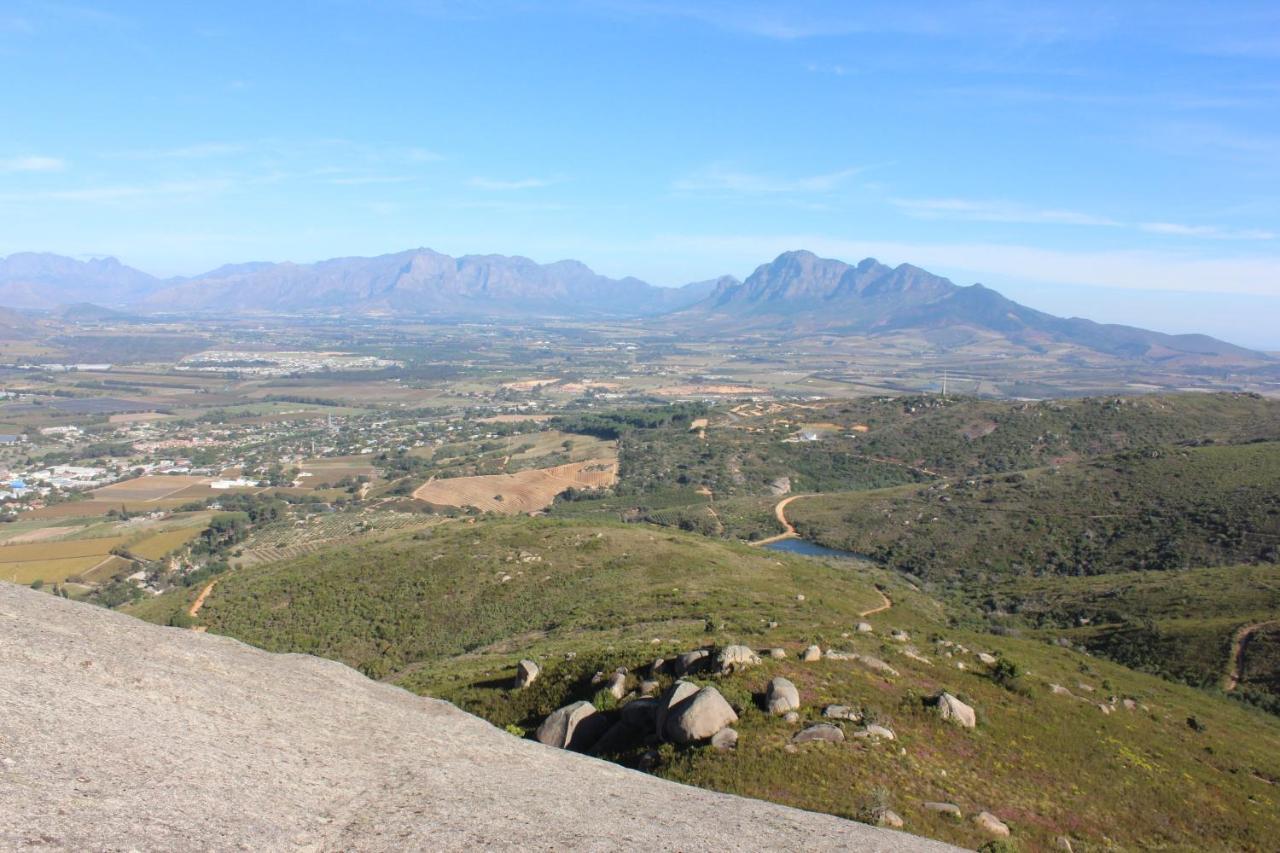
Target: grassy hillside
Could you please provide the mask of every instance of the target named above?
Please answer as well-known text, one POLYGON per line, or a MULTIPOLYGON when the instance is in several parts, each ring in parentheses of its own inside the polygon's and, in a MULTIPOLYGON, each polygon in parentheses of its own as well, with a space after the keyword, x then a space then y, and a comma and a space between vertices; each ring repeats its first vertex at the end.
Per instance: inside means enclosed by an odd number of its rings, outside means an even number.
MULTIPOLYGON (((1047 849, 1063 834, 1090 848, 1129 847, 1267 849, 1280 833, 1280 805, 1275 768, 1280 766, 1280 719, 1050 643, 961 630, 971 617, 918 592, 900 577, 852 560, 830 563, 747 548, 656 528, 523 519, 449 524, 412 537, 239 570, 223 578, 199 616, 210 628, 274 650, 310 652, 340 659, 414 690, 448 698, 504 726, 527 732, 547 713, 572 699, 593 698, 606 707, 591 674, 626 665, 634 675, 657 656, 738 642, 786 649, 789 655, 728 676, 699 679, 719 688, 740 714, 738 749, 618 747, 607 756, 673 779, 857 818, 885 804, 905 817, 907 830, 975 847, 989 840, 969 820, 955 821, 924 810, 924 800, 955 801, 967 815, 988 808, 1011 825, 1015 849, 1047 849), (894 730, 897 741, 790 746, 797 727, 760 711, 759 695, 772 675, 788 676, 801 689, 801 724, 819 719, 825 703, 847 704, 894 730), (923 701, 944 688, 975 706, 978 728, 970 732, 941 721, 923 701), (848 659, 799 663, 798 650, 812 643, 882 657, 900 674, 887 677, 848 659), (540 661, 545 674, 529 691, 511 690, 515 662, 526 656, 540 661), (1007 660, 1002 679, 975 658, 979 650, 1007 660), (890 628, 910 632, 910 643, 889 641, 890 628), (871 617, 859 615, 884 603, 881 589, 893 606, 871 617), (861 617, 874 624, 872 635, 853 632, 861 617), (1052 693, 1049 684, 1066 685, 1078 698, 1052 693)), ((175 600, 150 602, 149 617, 161 621, 175 600)))
POLYGON ((900 459, 949 476, 1011 471, 1107 455, 1124 450, 1185 442, 1208 443, 1241 443, 1259 439, 1280 439, 1280 402, 1248 394, 1185 394, 1123 398, 1090 398, 1028 402, 962 399, 945 401, 932 397, 843 402, 813 411, 813 420, 829 420, 842 427, 863 423, 869 430, 859 440, 859 447, 870 456, 900 459))
POLYGON ((554 515, 645 521, 728 538, 755 539, 779 532, 769 511, 758 511, 758 502, 776 493, 781 480, 792 493, 863 491, 952 477, 975 476, 1074 463, 1121 452, 1176 445, 1235 444, 1262 439, 1280 440, 1280 402, 1246 394, 1188 394, 1182 395, 1023 402, 917 396, 713 410, 706 430, 691 430, 689 417, 675 419, 592 416, 565 423, 565 428, 603 429, 619 443, 620 481, 610 498, 557 505, 554 515), (817 437, 815 441, 796 440, 807 433, 817 437))
MULTIPOLYGON (((998 585, 991 597, 994 606, 1010 615, 997 621, 1036 628, 1048 636, 1062 636, 1127 665, 1193 684, 1215 688, 1222 685, 1229 670, 1233 638, 1239 628, 1280 618, 1280 565, 1261 564, 1188 570, 1178 574, 1175 582, 1159 572, 1131 572, 1085 577, 1044 577, 1011 579, 998 585)), ((1243 678, 1236 692, 1243 694, 1274 694, 1275 700, 1265 703, 1280 710, 1280 654, 1267 631, 1246 647, 1243 678)))
POLYGON ((1280 443, 1269 442, 1237 446, 1156 449, 1054 468, 956 480, 919 487, 815 497, 793 503, 788 513, 802 535, 826 545, 865 553, 893 568, 931 579, 971 581, 1002 575, 1087 575, 1130 570, 1159 570, 1276 560, 1280 555, 1280 443))

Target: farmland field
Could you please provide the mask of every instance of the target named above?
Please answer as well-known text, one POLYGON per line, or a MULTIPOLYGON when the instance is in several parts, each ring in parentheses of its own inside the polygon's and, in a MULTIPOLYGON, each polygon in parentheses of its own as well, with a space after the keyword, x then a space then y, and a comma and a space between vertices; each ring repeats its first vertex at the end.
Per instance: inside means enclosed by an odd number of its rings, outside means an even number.
POLYGON ((28 584, 37 580, 48 582, 60 582, 71 576, 90 570, 108 558, 112 549, 124 545, 126 537, 117 537, 10 545, 0 547, 0 576, 16 583, 28 584))
POLYGON ((129 546, 129 552, 148 560, 157 560, 186 544, 196 537, 202 531, 200 526, 190 526, 160 531, 150 535, 129 546))
POLYGON ((194 486, 208 485, 209 479, 204 477, 168 475, 149 475, 110 485, 93 491, 92 496, 99 501, 153 501, 175 496, 194 486))
POLYGON ((599 488, 613 485, 617 476, 617 462, 613 459, 596 459, 541 469, 527 470, 516 473, 452 478, 428 482, 414 493, 415 498, 436 505, 474 508, 484 511, 511 515, 544 509, 552 503, 557 495, 571 488, 599 488))

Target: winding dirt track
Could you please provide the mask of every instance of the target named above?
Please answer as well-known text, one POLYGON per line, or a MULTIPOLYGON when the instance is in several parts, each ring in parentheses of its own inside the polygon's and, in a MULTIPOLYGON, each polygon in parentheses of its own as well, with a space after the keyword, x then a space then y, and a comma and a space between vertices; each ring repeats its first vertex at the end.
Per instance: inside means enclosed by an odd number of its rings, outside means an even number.
POLYGON ((1265 627, 1280 624, 1280 619, 1261 622, 1245 625, 1238 629, 1232 639, 1230 659, 1227 664, 1228 668, 1223 681, 1223 691, 1230 692, 1237 688, 1243 675, 1244 657, 1248 641, 1253 634, 1265 627))
MULTIPOLYGON (((790 503, 801 498, 814 496, 809 494, 800 494, 787 497, 778 502, 774 509, 776 518, 785 529, 785 533, 751 543, 755 546, 762 546, 775 542, 799 537, 796 530, 786 517, 785 510, 790 503)), ((889 610, 893 605, 892 601, 881 589, 876 589, 882 599, 882 604, 859 613, 859 617, 868 617, 889 610)))
POLYGON ((806 494, 800 494, 787 497, 778 502, 774 507, 775 517, 784 529, 784 533, 753 542, 752 545, 759 547, 775 542, 798 537, 795 528, 786 517, 785 510, 790 503, 801 498, 813 496, 806 494))
POLYGON ((867 617, 889 610, 893 605, 892 601, 882 590, 876 589, 883 600, 882 605, 863 611, 859 615, 862 617, 867 617))

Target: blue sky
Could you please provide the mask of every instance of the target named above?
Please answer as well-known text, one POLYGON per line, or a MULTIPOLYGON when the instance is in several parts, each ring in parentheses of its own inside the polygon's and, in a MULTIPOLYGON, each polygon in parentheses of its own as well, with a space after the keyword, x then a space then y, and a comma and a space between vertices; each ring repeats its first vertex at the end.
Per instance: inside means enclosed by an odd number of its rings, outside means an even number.
POLYGON ((377 254, 422 245, 453 254, 485 252, 583 260, 602 272, 671 285, 727 273, 743 276, 785 248, 806 248, 853 262, 870 254, 888 263, 912 262, 966 283, 981 281, 1037 308, 1176 331, 1201 330, 1251 345, 1280 349, 1280 4, 1145 2, 758 3, 754 2, 456 2, 421 0, 175 4, 0 1, 0 253, 43 249, 82 257, 109 254, 156 274, 193 274, 231 260, 311 260, 346 254, 377 254))

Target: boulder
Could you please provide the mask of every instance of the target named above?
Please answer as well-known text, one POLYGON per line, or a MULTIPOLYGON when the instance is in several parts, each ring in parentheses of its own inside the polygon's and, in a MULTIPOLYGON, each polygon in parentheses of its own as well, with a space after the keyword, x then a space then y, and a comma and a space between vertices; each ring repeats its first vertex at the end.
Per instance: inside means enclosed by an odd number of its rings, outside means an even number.
POLYGON ((932 662, 921 654, 914 646, 909 646, 903 649, 902 654, 907 657, 918 662, 931 666, 932 662))
POLYGON ((823 716, 832 719, 839 719, 854 722, 860 722, 862 719, 862 714, 856 709, 848 706, 838 705, 828 705, 823 711, 823 716))
POLYGON ((815 645, 809 645, 803 652, 800 659, 804 662, 813 662, 821 660, 822 656, 822 652, 819 646, 815 645))
POLYGON ((800 699, 797 687, 788 679, 781 677, 775 677, 769 682, 765 695, 766 709, 772 715, 781 715, 800 709, 800 699))
POLYGON ((869 669, 890 676, 898 677, 899 673, 896 669, 881 659, 868 655, 855 655, 854 659, 869 669))
POLYGON ((890 634, 890 639, 896 642, 908 642, 910 639, 910 635, 906 632, 899 629, 895 629, 890 634))
POLYGON ((845 738, 843 730, 837 726, 823 723, 812 725, 795 734, 792 738, 792 743, 799 744, 811 742, 821 742, 836 743, 843 742, 845 738))
POLYGON ((864 621, 856 624, 855 629, 858 633, 873 633, 873 626, 869 623, 864 621))
POLYGON ((649 697, 656 693, 660 686, 659 682, 652 680, 642 680, 639 685, 639 692, 642 697, 649 697))
POLYGON ((977 656, 980 662, 988 666, 994 666, 997 662, 996 657, 988 653, 980 652, 977 656))
POLYGON ((896 736, 893 731, 885 727, 875 724, 870 724, 854 733, 854 738, 865 738, 891 740, 896 740, 896 736))
POLYGON ((655 722, 658 709, 658 700, 651 698, 635 698, 621 707, 621 717, 622 721, 644 732, 651 732, 655 730, 655 722))
POLYGON ((674 707, 669 713, 665 722, 664 732, 673 742, 685 744, 706 740, 738 720, 737 714, 715 687, 707 686, 674 707))
POLYGON ((658 700, 655 712, 654 729, 659 736, 665 739, 665 727, 668 716, 675 707, 690 698, 697 693, 699 689, 697 685, 684 681, 678 681, 666 690, 658 700))
POLYGON ((677 656, 671 663, 671 669, 675 675, 681 676, 702 671, 708 668, 712 664, 711 651, 704 649, 699 649, 677 656))
POLYGON ((900 829, 905 825, 902 817, 892 810, 885 809, 877 816, 876 825, 896 829, 900 829))
POLYGON ((973 729, 976 725, 976 712, 972 707, 962 702, 954 696, 944 691, 936 698, 936 704, 940 717, 944 720, 967 729, 973 729))
POLYGON ((769 657, 776 660, 779 659, 785 659, 787 656, 786 650, 780 647, 776 647, 769 650, 769 657))
POLYGON ((924 802, 923 806, 925 810, 934 812, 959 819, 962 815, 961 809, 956 804, 941 802, 924 802))
POLYGON ((1074 694, 1068 689, 1056 683, 1049 684, 1050 690, 1053 695, 1061 695, 1075 698, 1074 694))
POLYGON ((634 727, 625 721, 618 721, 606 731, 595 743, 590 750, 590 754, 598 756, 624 752, 640 745, 646 732, 634 727))
POLYGON ((719 751, 727 751, 736 749, 739 737, 738 732, 732 728, 724 728, 711 737, 710 744, 711 747, 719 751))
POLYGON ((659 657, 654 660, 649 666, 649 674, 651 679, 656 679, 663 671, 665 666, 665 662, 663 658, 659 657))
POLYGON ((536 681, 540 674, 540 668, 536 662, 528 659, 520 660, 516 668, 515 685, 517 689, 523 689, 528 687, 536 681))
POLYGON ((790 711, 783 715, 784 722, 791 724, 797 724, 800 719, 798 712, 794 711, 790 711))
POLYGON ((545 719, 536 731, 535 738, 541 743, 549 746, 583 752, 589 749, 609 727, 608 720, 588 701, 578 701, 555 711, 545 719))
POLYGON ((622 672, 615 672, 606 681, 604 690, 607 690, 614 699, 621 699, 626 693, 626 675, 622 672))
POLYGON ((716 658, 720 674, 727 674, 762 663, 760 657, 749 647, 742 645, 730 645, 721 650, 716 658))
POLYGON ((997 817, 989 812, 984 811, 974 816, 973 821, 980 829, 996 837, 1007 837, 1011 834, 1008 826, 997 817))

